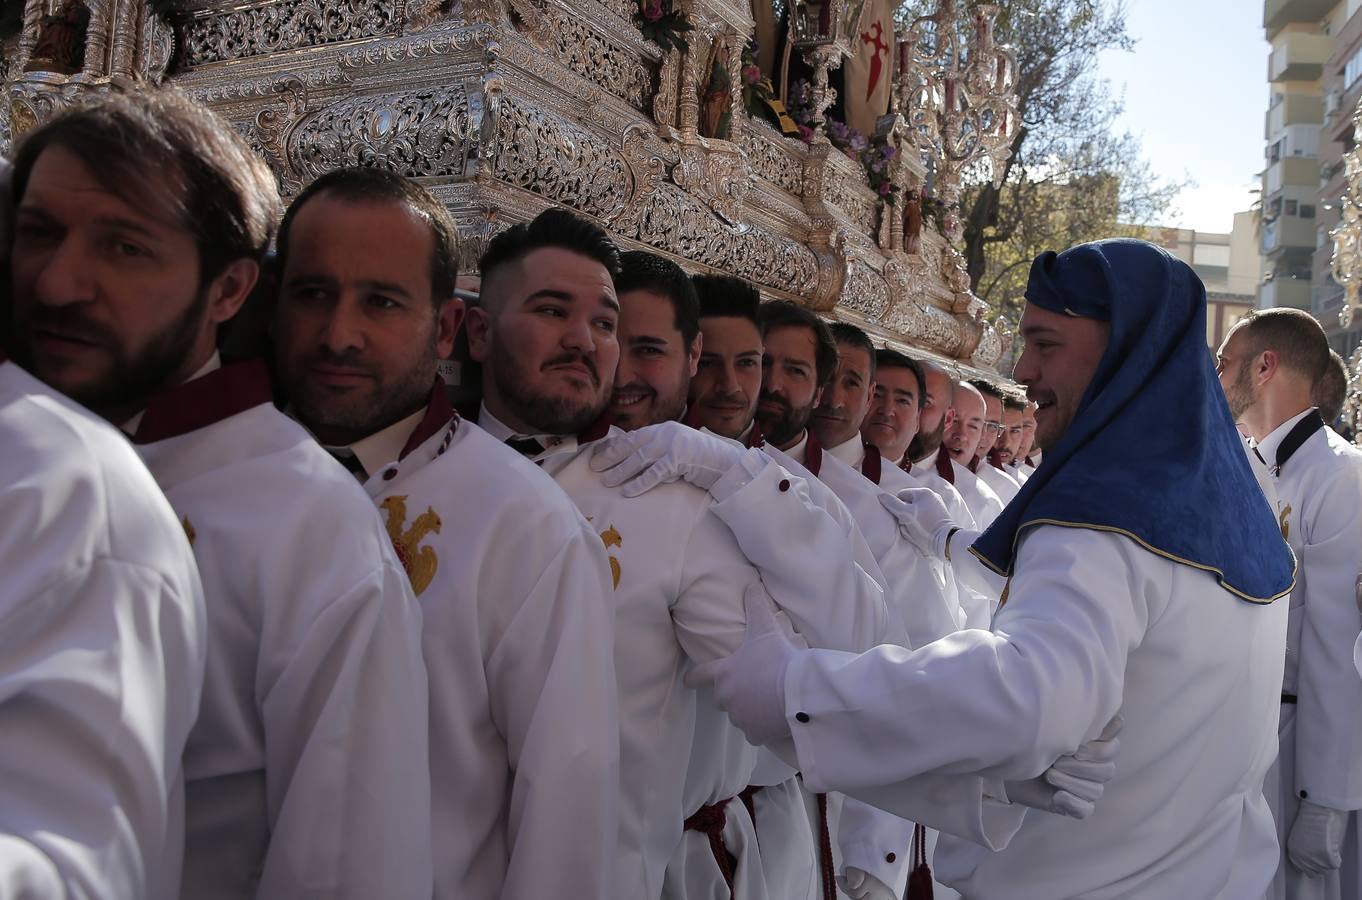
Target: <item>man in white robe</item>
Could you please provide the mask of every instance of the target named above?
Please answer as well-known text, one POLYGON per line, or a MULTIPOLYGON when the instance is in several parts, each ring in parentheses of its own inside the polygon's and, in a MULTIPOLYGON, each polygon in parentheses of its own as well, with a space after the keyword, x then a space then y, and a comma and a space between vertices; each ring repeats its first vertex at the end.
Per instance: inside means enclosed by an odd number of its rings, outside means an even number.
MULTIPOLYGON (((743 396, 753 398, 745 413, 750 416, 758 393, 755 378, 745 385, 744 359, 756 359, 763 349, 756 290, 740 280, 722 276, 699 277, 704 347, 700 355, 701 376, 692 395, 694 425, 709 423, 735 436, 754 430, 733 412, 743 396)), ((901 883, 911 831, 902 820, 858 801, 832 794, 812 817, 820 834, 820 854, 825 863, 821 889, 826 898, 839 888, 852 898, 882 898, 897 893, 889 885, 901 883)), ((790 580, 813 587, 816 595, 839 598, 835 606, 824 604, 823 614, 845 619, 854 603, 853 592, 833 587, 840 568, 848 568, 842 548, 810 537, 798 524, 799 507, 784 507, 778 520, 764 514, 759 504, 748 503, 755 515, 740 515, 736 497, 715 507, 749 555, 767 562, 759 567, 768 586, 790 580)), ((687 344, 676 317, 685 306, 683 298, 664 304, 665 297, 675 293, 664 278, 640 274, 661 264, 647 254, 628 254, 630 264, 618 283, 624 287, 621 339, 625 346, 655 350, 620 367, 633 395, 678 396, 676 385, 687 368, 679 348, 687 344)), ((740 475, 746 461, 733 450, 665 422, 607 442, 602 456, 610 463, 632 450, 615 468, 644 485, 682 479, 699 481, 727 468, 740 475)), ((772 779, 755 783, 769 786, 743 797, 756 813, 768 888, 786 887, 778 896, 802 896, 803 881, 770 873, 799 860, 795 848, 783 844, 796 834, 788 802, 803 793, 798 787, 772 779)), ((791 612, 790 618, 815 642, 846 640, 831 622, 817 620, 818 609, 791 612)), ((763 450, 789 471, 806 475, 810 498, 825 496, 829 488, 779 450, 767 444, 763 450)), ((814 502, 840 522, 846 521, 841 503, 834 497, 814 502)), ((686 867, 686 882, 668 880, 677 897, 696 884, 694 868, 686 867)), ((782 358, 777 355, 787 367, 817 369, 817 358, 782 358)), ((848 468, 847 485, 858 486, 864 479, 848 468)), ((1052 798, 1043 790, 1029 801, 1048 805, 1052 798)), ((885 639, 903 645, 906 639, 890 635, 885 639)), ((808 318, 800 316, 799 327, 810 327, 808 318)), ((660 404, 655 409, 670 410, 675 404, 660 404)), ((860 542, 851 524, 853 546, 860 542)), ((697 850, 691 860, 709 855, 697 850)), ((777 423, 777 434, 787 427, 777 423)))
MULTIPOLYGON (((763 579, 736 541, 723 516, 735 508, 766 521, 790 519, 812 532, 835 527, 828 515, 795 516, 811 507, 804 484, 757 450, 744 452, 739 467, 637 492, 611 485, 591 466, 596 442, 623 433, 600 420, 610 400, 619 351, 616 332, 620 307, 612 284, 618 263, 615 247, 602 230, 567 212, 551 209, 529 224, 498 235, 481 261, 482 295, 468 322, 470 352, 483 366, 483 396, 477 423, 495 438, 515 444, 551 474, 601 535, 611 559, 616 617, 615 663, 620 695, 621 789, 616 896, 648 899, 661 895, 665 867, 683 838, 685 775, 694 733, 696 694, 681 683, 688 666, 723 656, 741 639, 745 614, 734 591, 763 579)), ((794 623, 815 621, 827 595, 813 587, 772 578, 764 584, 794 623)), ((886 626, 884 606, 838 619, 839 646, 866 640, 859 633, 879 634, 886 626)), ((731 836, 718 816, 694 824, 729 840, 754 842, 749 821, 744 835, 731 836)), ((833 578, 852 577, 839 569, 833 578)))
POLYGON ((20 898, 83 897, 107 900, 135 897, 170 900, 178 895, 183 836, 183 780, 180 758, 199 705, 206 654, 205 615, 201 585, 184 531, 143 465, 114 429, 45 386, 0 355, 0 582, 0 896, 20 898))
MULTIPOLYGON (((884 458, 878 447, 861 433, 875 395, 877 371, 875 349, 867 334, 849 323, 834 323, 830 328, 838 354, 837 365, 807 426, 828 454, 861 473, 872 485, 891 493, 918 486, 907 473, 884 458)), ((910 647, 928 643, 959 629, 961 613, 957 597, 943 572, 947 567, 933 560, 924 565, 919 557, 914 567, 903 570, 890 586, 890 596, 897 602, 910 647)))
MULTIPOLYGON (((1258 896, 1272 879, 1277 839, 1260 785, 1273 756, 1286 612, 1294 563, 1256 489, 1205 349, 1205 293, 1191 269, 1152 244, 1121 240, 1082 245, 1061 255, 1045 254, 1033 264, 1020 331, 1027 343, 1015 374, 1038 404, 1038 440, 1051 457, 997 524, 973 543, 973 556, 1012 582, 991 633, 969 630, 911 652, 885 647, 860 656, 797 649, 755 604, 747 637, 738 653, 699 674, 716 676, 716 694, 750 738, 790 754, 811 784, 840 789, 983 843, 984 847, 943 838, 936 855, 938 877, 980 900, 1079 897, 1244 898, 1258 896), (931 797, 929 786, 937 776, 1024 779, 1102 730, 1118 711, 1126 719, 1120 764, 1096 810, 1084 821, 1030 813, 999 823, 1010 787, 980 784, 969 822, 931 797), (1181 439, 1156 450, 1137 435, 1175 432, 1181 439), (1113 463, 1128 470, 1129 480, 1093 479, 1113 463), (1161 482, 1171 466, 1188 476, 1161 482)), ((916 491, 895 502, 903 526, 940 557, 955 552, 963 566, 973 534, 961 534, 931 492, 916 491)))
POLYGON ((1357 809, 1362 808, 1362 685, 1352 665, 1352 648, 1362 623, 1354 597, 1362 564, 1362 453, 1329 430, 1314 405, 1313 388, 1331 364, 1325 332, 1309 314, 1291 308, 1249 312, 1228 334, 1217 353, 1219 375, 1236 422, 1255 442, 1255 450, 1267 463, 1277 498, 1273 512, 1298 561, 1297 581, 1291 596, 1279 730, 1279 754, 1264 788, 1276 820, 1283 856, 1269 897, 1298 899, 1358 897, 1357 809))
POLYGON ((982 380, 975 380, 970 383, 982 394, 986 407, 984 433, 973 459, 967 465, 973 473, 997 495, 1004 506, 1011 501, 1019 489, 1018 483, 1005 473, 998 463, 1000 448, 1005 443, 1007 434, 1004 409, 1004 393, 998 386, 982 380))
POLYGON ((1004 504, 995 492, 975 474, 972 468, 981 444, 985 443, 991 435, 987 428, 987 412, 985 398, 978 389, 966 381, 955 381, 951 401, 954 412, 951 426, 947 428, 940 455, 936 462, 938 472, 961 493, 978 527, 985 529, 1001 514, 1004 504))
POLYGON ((281 285, 275 331, 281 376, 296 417, 353 471, 381 513, 423 611, 423 648, 429 682, 432 829, 435 897, 444 900, 606 897, 613 890, 619 752, 609 565, 601 539, 547 474, 454 413, 436 370, 451 349, 463 316, 463 302, 453 298, 458 231, 441 203, 412 181, 374 168, 329 172, 314 182, 291 204, 278 241, 281 285), (340 366, 365 376, 338 380, 340 366))
POLYGON ((304 431, 275 408, 264 361, 221 365, 215 346, 217 327, 234 316, 252 287, 279 208, 272 174, 227 123, 172 91, 117 95, 57 118, 29 136, 15 159, 19 230, 12 259, 18 342, 41 378, 127 430, 188 534, 205 587, 209 654, 200 711, 184 753, 186 825, 182 896, 196 898, 429 897, 431 891, 425 676, 419 653, 420 612, 383 529, 362 491, 304 431))

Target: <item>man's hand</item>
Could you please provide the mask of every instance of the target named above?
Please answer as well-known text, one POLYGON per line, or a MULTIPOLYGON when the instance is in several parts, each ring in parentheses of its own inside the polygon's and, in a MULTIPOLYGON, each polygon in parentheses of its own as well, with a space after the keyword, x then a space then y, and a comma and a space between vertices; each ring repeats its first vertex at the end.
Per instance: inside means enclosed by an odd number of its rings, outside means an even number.
POLYGON ((853 900, 898 900, 893 890, 874 875, 854 866, 848 866, 843 874, 837 876, 836 881, 840 890, 853 900))
POLYGON ((1287 838, 1287 856, 1292 865, 1307 876, 1318 876, 1339 868, 1341 864, 1342 845, 1346 831, 1349 812, 1324 807, 1303 799, 1287 838))
POLYGON ((1097 738, 1083 745, 1072 754, 1061 757, 1041 776, 1024 781, 1009 781, 1004 784, 1010 801, 1046 812, 1082 820, 1091 815, 1104 792, 1105 784, 1113 778, 1116 770, 1115 762, 1119 752, 1119 733, 1124 724, 1121 715, 1116 715, 1097 738))
POLYGON ((707 491, 737 462, 744 452, 742 448, 717 437, 669 420, 601 441, 593 450, 590 465, 593 470, 602 473, 602 483, 608 487, 620 487, 625 497, 635 497, 661 484, 683 479, 707 491))
POLYGON ((743 641, 730 657, 697 666, 687 675, 686 684, 693 687, 712 682, 716 700, 752 744, 760 746, 791 736, 785 716, 784 677, 791 658, 805 646, 783 615, 776 612, 774 604, 761 582, 748 586, 745 593, 746 629, 743 641))
POLYGON ((946 543, 952 529, 957 527, 942 500, 931 490, 924 488, 909 488, 895 494, 881 493, 879 498, 882 505, 898 522, 900 533, 924 555, 942 560, 946 559, 946 543))

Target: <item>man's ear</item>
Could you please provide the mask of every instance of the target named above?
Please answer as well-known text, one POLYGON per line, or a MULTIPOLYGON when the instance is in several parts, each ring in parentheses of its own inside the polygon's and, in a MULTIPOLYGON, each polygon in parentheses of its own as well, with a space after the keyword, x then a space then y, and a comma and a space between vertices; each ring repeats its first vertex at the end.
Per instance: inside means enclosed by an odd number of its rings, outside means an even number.
POLYGON ((703 340, 703 334, 698 331, 688 351, 687 366, 690 378, 694 378, 698 371, 698 363, 702 354, 703 340))
POLYGON ((436 344, 437 358, 446 359, 453 350, 456 336, 465 319, 466 311, 464 302, 457 298, 450 298, 439 307, 436 320, 437 336, 436 344))
POLYGON ((249 296, 260 275, 260 266, 255 260, 243 257, 229 262, 220 274, 212 280, 207 288, 208 298, 207 302, 208 316, 214 324, 221 324, 235 317, 249 296))
POLYGON ((1253 365, 1255 380, 1258 384, 1265 384, 1273 378, 1278 370, 1280 362, 1277 352, 1270 350, 1263 350, 1253 365))
POLYGON ((469 354, 473 361, 485 364, 490 356, 491 346, 492 319, 487 310, 480 306, 475 306, 467 309, 466 317, 464 325, 469 349, 469 354))

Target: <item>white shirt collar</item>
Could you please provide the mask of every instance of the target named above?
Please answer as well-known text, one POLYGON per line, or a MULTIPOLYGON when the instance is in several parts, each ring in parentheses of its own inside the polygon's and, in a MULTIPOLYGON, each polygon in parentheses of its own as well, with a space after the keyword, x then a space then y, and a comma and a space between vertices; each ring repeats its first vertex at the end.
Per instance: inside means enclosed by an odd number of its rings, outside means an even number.
POLYGON ((538 441, 546 450, 556 453, 575 450, 578 442, 576 436, 537 434, 528 435, 516 432, 495 417, 483 403, 480 407, 478 425, 491 436, 502 443, 511 440, 532 439, 538 441))
MULTIPOLYGON (((344 448, 350 451, 357 459, 367 475, 371 476, 381 471, 390 464, 397 461, 407 441, 420 423, 426 412, 424 408, 344 448)), ((334 453, 338 448, 326 447, 334 453)))
POLYGON ((940 447, 920 460, 914 461, 914 467, 920 466, 926 469, 934 470, 936 466, 939 455, 941 451, 940 447))
POLYGON ((1307 416, 1314 412, 1315 407, 1311 407, 1282 423, 1257 444, 1256 448, 1267 466, 1271 469, 1275 467, 1277 452, 1282 442, 1293 427, 1307 416))
MULTIPOLYGON (((187 383, 202 377, 216 370, 221 368, 221 360, 219 351, 214 350, 208 360, 188 378, 182 383, 187 383)), ((130 436, 135 435, 145 414, 145 410, 141 410, 120 426, 121 430, 130 436)))
POLYGON ((809 433, 806 429, 802 434, 801 439, 788 450, 784 451, 790 458, 801 465, 805 464, 806 452, 809 433))
POLYGON ((864 459, 865 450, 861 435, 858 433, 850 439, 826 451, 833 456, 853 468, 859 468, 864 459))

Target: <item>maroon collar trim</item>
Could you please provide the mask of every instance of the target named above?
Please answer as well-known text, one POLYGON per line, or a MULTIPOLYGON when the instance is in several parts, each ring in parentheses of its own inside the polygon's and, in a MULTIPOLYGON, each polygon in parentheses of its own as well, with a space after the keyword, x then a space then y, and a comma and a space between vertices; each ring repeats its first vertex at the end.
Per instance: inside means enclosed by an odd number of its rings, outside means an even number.
POLYGON ((446 388, 442 379, 437 378, 431 390, 424 416, 410 436, 398 457, 399 463, 419 446, 439 432, 452 422, 457 422, 458 416, 449 401, 446 388))
POLYGON ((955 475, 949 454, 943 447, 938 450, 936 466, 937 473, 950 484, 955 485, 955 475))
POLYGON ((995 452, 990 452, 987 458, 989 463, 996 469, 1003 472, 1007 471, 1000 461, 1000 455, 995 452))
POLYGON ((977 474, 982 457, 976 455, 970 462, 967 467, 971 473, 977 474))
POLYGON ((876 485, 880 485, 882 474, 882 455, 876 446, 868 440, 863 440, 864 454, 861 469, 862 474, 876 485))
POLYGON ((269 371, 264 360, 256 359, 226 365, 201 377, 165 391, 154 397, 148 406, 133 438, 134 443, 145 444, 180 436, 203 428, 260 405, 273 402, 269 371))
POLYGON ((805 467, 814 477, 819 477, 823 460, 823 449, 812 431, 807 431, 807 439, 805 453, 805 467))
POLYGON ((612 417, 607 409, 598 419, 577 435, 578 444, 584 444, 599 440, 607 436, 612 423, 612 417))
POLYGON ((692 403, 687 408, 681 420, 681 423, 693 429, 698 430, 703 427, 700 412, 697 404, 692 403))
POLYGON ((758 422, 754 419, 745 441, 746 448, 760 448, 764 446, 765 442, 764 435, 758 422))

